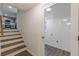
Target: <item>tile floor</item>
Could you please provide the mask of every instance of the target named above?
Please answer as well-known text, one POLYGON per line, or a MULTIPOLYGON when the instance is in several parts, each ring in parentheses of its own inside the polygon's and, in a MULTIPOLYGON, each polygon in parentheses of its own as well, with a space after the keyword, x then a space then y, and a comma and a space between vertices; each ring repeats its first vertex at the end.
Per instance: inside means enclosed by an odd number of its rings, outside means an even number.
POLYGON ((48 56, 70 56, 70 52, 65 51, 54 47, 50 46, 46 44, 45 47, 45 55, 48 56))

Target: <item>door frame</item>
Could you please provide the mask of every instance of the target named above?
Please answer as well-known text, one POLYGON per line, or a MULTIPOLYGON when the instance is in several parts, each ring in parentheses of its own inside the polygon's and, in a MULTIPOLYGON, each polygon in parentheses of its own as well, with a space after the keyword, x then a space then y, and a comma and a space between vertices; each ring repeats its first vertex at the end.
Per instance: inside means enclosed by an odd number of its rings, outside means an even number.
POLYGON ((71 3, 71 24, 72 22, 71 29, 71 34, 72 36, 70 44, 71 48, 70 47, 71 51, 71 56, 78 56, 78 52, 79 54, 78 49, 78 21, 79 15, 78 17, 79 9, 79 4, 77 3, 71 3))
MULTIPOLYGON (((71 29, 71 33, 72 37, 70 41, 71 41, 70 44, 70 48, 71 52, 70 50, 71 56, 78 56, 78 5, 79 7, 78 3, 71 3, 71 24, 72 22, 71 29), (74 45, 73 43, 74 41, 74 45)), ((42 34, 45 38, 44 28, 44 24, 45 18, 44 19, 45 13, 45 11, 44 10, 49 7, 56 4, 57 3, 47 3, 43 5, 42 14, 43 12, 42 16, 43 14, 43 28, 42 26, 43 30, 42 34)), ((43 40, 43 52, 44 54, 42 55, 45 55, 45 44, 43 40)))
MULTIPOLYGON (((42 8, 41 12, 42 18, 42 37, 45 37, 44 27, 45 17, 44 18, 45 14, 45 9, 57 3, 44 3, 43 5, 42 3, 42 8)), ((42 38, 43 47, 42 48, 42 52, 41 52, 44 57, 45 55, 45 44, 44 39, 46 38, 42 38)))

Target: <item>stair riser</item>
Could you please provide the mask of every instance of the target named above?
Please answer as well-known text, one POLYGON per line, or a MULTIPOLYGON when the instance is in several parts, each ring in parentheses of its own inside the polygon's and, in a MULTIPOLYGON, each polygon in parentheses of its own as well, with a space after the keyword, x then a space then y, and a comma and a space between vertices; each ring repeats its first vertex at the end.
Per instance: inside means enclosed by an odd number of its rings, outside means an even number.
POLYGON ((10 41, 4 42, 2 42, 1 45, 4 45, 16 42, 20 41, 24 41, 21 39, 17 40, 10 41))
POLYGON ((22 45, 20 46, 19 46, 15 48, 2 52, 1 56, 2 55, 6 55, 14 52, 19 50, 20 49, 24 48, 25 46, 26 45, 22 45))
POLYGON ((6 40, 1 40, 1 42, 11 41, 14 40, 18 40, 23 38, 21 37, 14 37, 16 38, 5 39, 6 40))
POLYGON ((6 32, 8 33, 4 33, 4 35, 8 35, 17 34, 21 34, 18 32, 6 32))
POLYGON ((20 30, 14 29, 3 29, 4 33, 6 31, 18 31, 20 30))
POLYGON ((20 44, 25 42, 23 41, 19 41, 15 42, 4 45, 1 46, 2 49, 5 48, 15 45, 20 44))
MULTIPOLYGON (((20 53, 26 50, 26 46, 25 48, 23 48, 19 50, 12 53, 5 55, 8 56, 15 56, 15 55, 20 53)), ((19 56, 19 55, 18 54, 18 56, 19 56)))
POLYGON ((0 48, 1 46, 0 50, 1 48, 0 52, 1 54, 0 55, 5 56, 13 56, 21 52, 26 50, 26 47, 24 43, 23 37, 21 35, 20 31, 19 31, 15 29, 13 30, 3 30, 4 35, 2 36, 0 36, 0 48))
POLYGON ((14 48, 18 47, 22 45, 24 45, 24 43, 20 43, 22 44, 19 44, 9 47, 2 49, 1 48, 1 53, 14 48))
POLYGON ((12 38, 21 37, 21 35, 14 35, 16 36, 12 36, 0 37, 0 40, 11 39, 12 38))

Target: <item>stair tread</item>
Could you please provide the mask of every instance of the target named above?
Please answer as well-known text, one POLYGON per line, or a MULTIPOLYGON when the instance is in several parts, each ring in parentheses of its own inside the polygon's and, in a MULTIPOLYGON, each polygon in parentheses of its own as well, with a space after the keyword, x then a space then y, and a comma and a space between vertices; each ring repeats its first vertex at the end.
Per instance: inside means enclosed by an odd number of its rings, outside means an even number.
POLYGON ((25 47, 24 42, 22 39, 23 37, 21 35, 19 30, 15 29, 13 30, 3 30, 4 35, 0 36, 1 38, 2 36, 1 43, 2 43, 1 48, 2 48, 1 51, 2 49, 1 55, 4 56, 5 56, 18 51, 18 50, 25 49, 26 45, 25 47), (17 38, 17 36, 18 36, 18 37, 17 38), (6 45, 6 43, 7 43, 7 44, 6 45))
POLYGON ((1 37, 13 36, 18 35, 22 35, 20 34, 12 34, 8 35, 4 35, 0 36, 1 37))
POLYGON ((13 40, 22 39, 24 37, 14 37, 16 38, 4 39, 6 40, 1 40, 1 42, 4 42, 13 40))
MULTIPOLYGON (((1 46, 2 49, 5 48, 15 45, 25 42, 23 41, 18 41, 20 42, 16 42, 4 45, 1 46)), ((6 41, 6 43, 7 43, 7 42, 6 41)))
POLYGON ((18 47, 17 47, 6 51, 2 52, 1 53, 2 56, 4 56, 14 52, 21 49, 25 47, 25 45, 23 45, 18 47))
POLYGON ((25 50, 26 51, 23 51, 15 55, 16 56, 32 56, 29 52, 25 50))

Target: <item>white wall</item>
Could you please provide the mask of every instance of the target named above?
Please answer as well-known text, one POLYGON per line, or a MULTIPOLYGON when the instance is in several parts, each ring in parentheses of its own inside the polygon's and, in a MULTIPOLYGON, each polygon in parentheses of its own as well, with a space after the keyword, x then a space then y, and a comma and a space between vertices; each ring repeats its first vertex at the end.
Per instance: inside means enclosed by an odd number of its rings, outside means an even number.
MULTIPOLYGON (((78 37, 79 37, 79 17, 78 17, 78 37)), ((79 56, 79 41, 78 41, 78 56, 79 56)), ((78 15, 79 15, 79 5, 78 5, 78 15)), ((79 39, 79 38, 78 38, 79 39)))
POLYGON ((2 10, 1 12, 2 5, 0 3, 0 15, 2 15, 2 10))
POLYGON ((17 25, 18 31, 19 29, 22 33, 22 21, 24 16, 23 15, 24 12, 19 10, 17 10, 17 17, 16 15, 17 19, 16 17, 17 21, 16 19, 17 25))
POLYGON ((22 26, 22 31, 25 42, 26 46, 27 46, 27 50, 33 55, 43 55, 43 47, 44 49, 43 44, 43 40, 41 39, 42 33, 42 24, 41 24, 43 20, 42 17, 41 6, 43 5, 40 4, 35 7, 31 9, 26 12, 23 12, 25 13, 21 15, 22 17, 20 22, 21 28, 22 26))
POLYGON ((70 19, 71 15, 70 16, 71 12, 70 14, 71 8, 71 4, 65 3, 61 4, 63 3, 59 4, 54 4, 56 5, 49 7, 53 10, 49 11, 46 11, 45 14, 46 28, 47 32, 46 33, 45 44, 47 44, 51 46, 56 47, 60 49, 65 50, 70 52, 70 47, 71 33, 71 24, 69 25, 66 23, 71 23, 71 19, 70 21, 71 17, 70 19), (67 19, 67 21, 64 21, 64 19, 67 19), (58 42, 59 43, 56 42, 57 40, 58 42))

